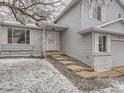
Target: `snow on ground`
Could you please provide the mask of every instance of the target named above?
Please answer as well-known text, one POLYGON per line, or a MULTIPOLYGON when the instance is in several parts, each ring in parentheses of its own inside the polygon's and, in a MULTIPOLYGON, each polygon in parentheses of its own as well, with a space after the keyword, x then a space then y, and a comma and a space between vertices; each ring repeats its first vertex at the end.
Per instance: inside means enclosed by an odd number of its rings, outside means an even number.
POLYGON ((47 60, 43 59, 35 59, 31 58, 33 59, 0 59, 0 93, 82 93, 75 87, 74 87, 72 83, 56 69, 54 68, 52 64, 50 64, 47 60))
MULTIPOLYGON (((111 82, 111 83, 113 87, 100 90, 98 88, 98 91, 82 92, 75 87, 74 86, 71 82, 56 69, 51 63, 44 59, 38 59, 30 58, 32 59, 26 58, 21 59, 21 58, 19 59, 0 59, 0 93, 124 93, 124 77, 115 78, 101 79, 99 80, 107 81, 111 82)), ((87 83, 83 85, 87 86, 94 85, 89 83, 91 82, 87 80, 87 83)))

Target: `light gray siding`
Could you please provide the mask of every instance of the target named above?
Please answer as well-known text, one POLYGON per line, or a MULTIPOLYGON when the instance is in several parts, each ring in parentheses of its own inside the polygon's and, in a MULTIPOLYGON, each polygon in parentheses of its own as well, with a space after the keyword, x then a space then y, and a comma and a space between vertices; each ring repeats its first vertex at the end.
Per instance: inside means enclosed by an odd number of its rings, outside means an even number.
POLYGON ((119 31, 123 31, 124 33, 123 29, 124 31, 124 24, 120 22, 115 22, 115 23, 105 26, 102 28, 113 30, 111 31, 116 31, 114 30, 121 32, 119 31))
POLYGON ((112 36, 112 65, 113 67, 118 66, 124 66, 124 37, 122 36, 112 36))
POLYGON ((105 8, 105 21, 97 21, 96 19, 90 18, 89 17, 89 8, 88 7, 84 7, 83 3, 82 6, 82 14, 81 12, 82 15, 81 21, 82 19, 81 24, 82 29, 89 27, 91 27, 101 24, 105 22, 108 22, 119 18, 118 15, 121 14, 123 18, 124 16, 124 10, 117 2, 117 0, 113 0, 111 4, 109 5, 104 6, 105 8))
POLYGON ((67 31, 61 32, 60 36, 61 38, 61 51, 65 52, 68 55, 81 61, 86 64, 90 66, 92 66, 92 55, 91 57, 92 51, 92 34, 91 34, 84 36, 78 34, 78 32, 82 29, 80 28, 81 26, 81 21, 83 21, 79 19, 81 19, 81 3, 80 3, 76 6, 63 17, 59 20, 57 24, 63 24, 68 25, 69 29, 67 31))
POLYGON ((37 53, 41 53, 42 51, 42 47, 43 41, 42 43, 43 37, 42 39, 43 34, 42 36, 42 31, 38 30, 40 31, 35 30, 31 30, 30 35, 30 44, 33 45, 34 49, 34 52, 37 53))
POLYGON ((118 66, 124 66, 124 41, 112 41, 112 65, 113 67, 118 66))
MULTIPOLYGON (((5 54, 8 53, 13 53, 14 55, 14 51, 16 53, 20 52, 19 53, 23 52, 21 53, 28 54, 38 54, 40 55, 43 51, 43 34, 42 30, 31 29, 21 28, 23 29, 30 30, 30 44, 8 44, 8 27, 6 26, 2 26, 0 32, 1 33, 0 36, 1 34, 0 39, 0 43, 1 51, 5 53, 5 54)), ((58 35, 56 39, 57 39, 56 41, 57 45, 57 49, 55 50, 57 50, 61 49, 59 47, 59 42, 60 44, 59 39, 60 38, 59 35, 58 35)), ((47 47, 47 43, 50 41, 45 41, 47 42, 46 45, 47 47)), ((59 34, 59 32, 55 32, 53 33, 57 33, 59 34)), ((47 36, 46 34, 45 38, 47 36)), ((16 27, 11 27, 14 28, 16 27)), ((47 30, 46 33, 48 32, 47 30)))

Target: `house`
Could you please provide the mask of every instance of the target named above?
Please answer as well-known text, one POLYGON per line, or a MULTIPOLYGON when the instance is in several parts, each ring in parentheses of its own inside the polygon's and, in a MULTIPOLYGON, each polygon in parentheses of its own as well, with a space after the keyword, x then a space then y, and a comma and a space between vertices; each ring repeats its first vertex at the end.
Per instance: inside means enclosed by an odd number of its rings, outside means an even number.
MULTIPOLYGON (((11 22, 3 21, 1 22, 0 23, 0 57, 11 56, 41 56, 41 54, 43 51, 43 32, 44 24, 41 25, 41 27, 39 27, 33 24, 22 25, 22 24, 15 22, 11 22)), ((46 51, 60 51, 60 46, 59 46, 60 41, 59 41, 60 36, 59 34, 60 32, 65 30, 66 28, 66 27, 55 24, 52 24, 48 23, 46 24, 45 25, 45 36, 46 40, 44 46, 46 51)))
POLYGON ((64 10, 57 18, 55 21, 56 24, 61 25, 68 25, 68 29, 69 30, 60 32, 60 39, 61 51, 70 56, 77 59, 86 64, 92 68, 96 71, 100 72, 104 71, 108 71, 112 69, 113 67, 124 66, 124 7, 123 0, 110 0, 111 2, 112 3, 107 3, 101 6, 99 5, 96 6, 94 2, 92 3, 91 7, 85 6, 84 8, 85 3, 84 0, 73 0, 64 10))

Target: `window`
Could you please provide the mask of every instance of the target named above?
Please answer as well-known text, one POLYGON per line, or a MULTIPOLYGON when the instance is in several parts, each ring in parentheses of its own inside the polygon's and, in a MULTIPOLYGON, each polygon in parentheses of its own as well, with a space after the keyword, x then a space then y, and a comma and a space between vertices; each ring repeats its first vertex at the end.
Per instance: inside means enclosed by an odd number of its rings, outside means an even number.
POLYGON ((102 12, 105 12, 101 10, 103 9, 99 6, 97 7, 92 7, 90 11, 88 12, 92 14, 89 15, 93 16, 89 18, 91 18, 98 19, 96 20, 102 21, 102 12))
POLYGON ((8 43, 11 44, 30 44, 30 31, 28 30, 20 29, 16 29, 8 28, 8 43))
POLYGON ((99 52, 107 52, 106 44, 107 38, 108 37, 104 35, 100 35, 99 38, 99 52))
POLYGON ((97 7, 97 20, 101 20, 101 7, 99 7, 101 6, 97 7))

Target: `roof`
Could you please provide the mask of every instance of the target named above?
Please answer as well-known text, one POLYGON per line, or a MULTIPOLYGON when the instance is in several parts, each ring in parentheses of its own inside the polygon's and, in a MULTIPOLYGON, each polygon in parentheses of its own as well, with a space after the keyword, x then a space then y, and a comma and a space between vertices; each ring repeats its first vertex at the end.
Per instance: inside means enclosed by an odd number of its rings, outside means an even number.
POLYGON ((121 22, 124 23, 124 18, 122 18, 109 22, 105 23, 101 25, 98 25, 98 26, 85 29, 84 29, 81 31, 77 33, 84 35, 94 32, 101 33, 105 33, 115 35, 124 35, 124 32, 122 31, 115 30, 103 28, 102 27, 112 24, 117 22, 121 22))
POLYGON ((106 22, 95 27, 103 27, 117 22, 122 22, 123 23, 124 22, 124 18, 120 18, 115 20, 107 22, 106 22))
POLYGON ((88 29, 87 29, 83 31, 80 31, 79 34, 85 35, 93 32, 100 33, 104 33, 114 35, 120 35, 121 36, 122 35, 123 37, 124 33, 123 31, 113 30, 103 28, 93 27, 88 29))
POLYGON ((60 14, 55 20, 54 22, 56 22, 60 19, 68 12, 80 2, 82 0, 72 0, 72 2, 67 5, 67 6, 60 14))
MULTIPOLYGON (((56 23, 59 19, 60 19, 68 12, 80 2, 82 0, 71 0, 73 1, 66 6, 68 7, 65 7, 65 8, 55 20, 54 22, 56 23)), ((124 1, 122 0, 116 0, 121 7, 124 8, 124 1)))
POLYGON ((51 31, 52 29, 52 32, 54 28, 54 31, 62 31, 68 28, 67 27, 67 26, 60 25, 52 23, 40 23, 42 24, 38 27, 37 25, 33 24, 28 24, 24 25, 18 22, 17 22, 3 21, 5 22, 0 22, 0 25, 3 26, 17 27, 22 28, 29 29, 33 29, 42 30, 44 25, 46 26, 46 30, 51 31))

